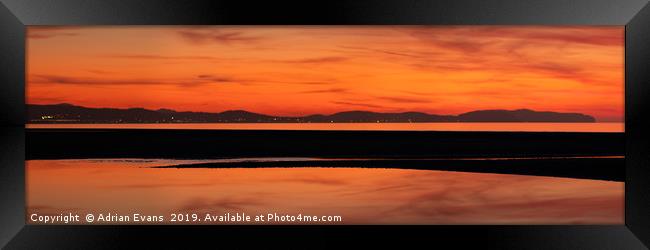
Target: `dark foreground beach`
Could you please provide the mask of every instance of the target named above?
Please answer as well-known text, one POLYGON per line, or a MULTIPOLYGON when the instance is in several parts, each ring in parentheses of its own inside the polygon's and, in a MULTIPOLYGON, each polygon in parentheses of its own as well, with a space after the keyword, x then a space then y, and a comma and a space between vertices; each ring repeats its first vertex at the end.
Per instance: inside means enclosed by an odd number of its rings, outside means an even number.
MULTIPOLYGON (((257 157, 311 157, 322 158, 317 162, 319 167, 355 167, 421 169, 513 174, 549 176, 623 181, 625 176, 624 159, 624 133, 490 132, 377 131, 300 131, 224 130, 197 130, 95 129, 26 129, 26 160, 43 159, 133 158, 154 159, 211 159, 257 157)), ((177 168, 308 167, 314 163, 306 161, 205 163, 171 166, 177 168)))
POLYGON ((616 158, 567 158, 561 159, 557 158, 523 159, 417 159, 404 160, 386 159, 358 159, 354 160, 338 159, 327 159, 304 161, 253 161, 183 164, 158 167, 161 168, 300 168, 316 166, 322 168, 382 168, 453 171, 464 172, 510 174, 541 176, 566 177, 572 178, 617 181, 624 181, 625 173, 624 157, 616 158))
POLYGON ((607 156, 623 156, 625 151, 625 142, 624 133, 516 132, 442 132, 420 131, 301 131, 261 130, 180 130, 172 129, 158 130, 136 129, 26 129, 26 139, 27 159, 115 158, 182 158, 193 159, 253 157, 311 157, 334 158, 447 158, 474 157, 607 156))

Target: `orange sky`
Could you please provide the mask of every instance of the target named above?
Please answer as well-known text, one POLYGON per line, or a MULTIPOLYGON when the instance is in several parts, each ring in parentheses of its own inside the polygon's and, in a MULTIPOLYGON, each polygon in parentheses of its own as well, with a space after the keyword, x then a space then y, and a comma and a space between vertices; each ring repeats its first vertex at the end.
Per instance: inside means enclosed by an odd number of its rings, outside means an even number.
POLYGON ((624 112, 624 26, 85 26, 31 27, 27 31, 27 101, 31 104, 68 103, 91 107, 142 107, 151 109, 166 108, 182 111, 201 111, 216 112, 238 109, 267 114, 291 116, 357 110, 385 112, 419 111, 436 114, 455 114, 482 109, 514 109, 525 108, 543 111, 578 112, 595 116, 598 121, 622 121, 624 112))

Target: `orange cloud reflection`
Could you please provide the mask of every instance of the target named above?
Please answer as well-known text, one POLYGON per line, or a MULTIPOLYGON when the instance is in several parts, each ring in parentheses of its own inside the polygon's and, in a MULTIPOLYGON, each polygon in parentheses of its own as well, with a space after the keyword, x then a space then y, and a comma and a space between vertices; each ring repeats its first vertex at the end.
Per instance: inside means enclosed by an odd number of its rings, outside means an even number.
POLYGON ((312 168, 196 169, 148 168, 152 166, 170 165, 193 162, 168 160, 136 161, 119 160, 31 160, 26 162, 28 214, 96 213, 165 215, 168 220, 170 213, 189 213, 221 215, 227 213, 265 214, 269 213, 315 215, 341 215, 343 224, 623 224, 624 184, 619 182, 513 175, 416 170, 342 168, 312 168))

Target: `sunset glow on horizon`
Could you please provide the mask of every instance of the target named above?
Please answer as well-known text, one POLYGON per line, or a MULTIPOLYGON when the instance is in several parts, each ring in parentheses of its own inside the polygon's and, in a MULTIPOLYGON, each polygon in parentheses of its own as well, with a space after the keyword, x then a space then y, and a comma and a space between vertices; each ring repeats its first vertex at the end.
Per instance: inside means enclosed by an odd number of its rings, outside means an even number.
POLYGON ((543 111, 582 113, 593 116, 599 121, 624 121, 624 26, 30 26, 27 30, 27 79, 26 96, 28 104, 47 104, 68 103, 88 107, 171 109, 179 111, 221 112, 228 110, 241 110, 277 116, 299 116, 357 110, 381 112, 419 112, 454 115, 475 110, 496 109, 528 109, 543 111))

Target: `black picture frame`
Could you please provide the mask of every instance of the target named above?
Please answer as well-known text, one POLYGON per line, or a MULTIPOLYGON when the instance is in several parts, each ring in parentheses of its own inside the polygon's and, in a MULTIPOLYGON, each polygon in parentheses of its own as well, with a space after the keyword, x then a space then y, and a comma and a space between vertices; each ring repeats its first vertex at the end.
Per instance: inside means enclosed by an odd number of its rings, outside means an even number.
POLYGON ((296 2, 290 1, 212 0, 178 1, 160 0, 117 0, 103 1, 65 0, 0 0, 0 224, 0 245, 9 249, 77 248, 86 249, 129 247, 136 242, 166 247, 184 247, 200 241, 212 248, 228 242, 243 245, 276 243, 300 248, 313 246, 338 245, 349 239, 361 240, 367 245, 404 244, 417 244, 466 246, 477 244, 483 248, 643 249, 650 246, 650 122, 646 115, 650 105, 650 30, 650 8, 646 0, 607 1, 603 0, 555 0, 551 1, 517 0, 472 1, 378 0, 335 1, 315 0, 296 2), (542 25, 625 25, 625 136, 626 140, 625 225, 613 226, 528 225, 524 226, 444 226, 201 226, 38 226, 25 224, 25 173, 24 164, 26 148, 25 135, 25 26, 30 25, 193 25, 198 24, 231 25, 392 25, 429 24, 542 25))

